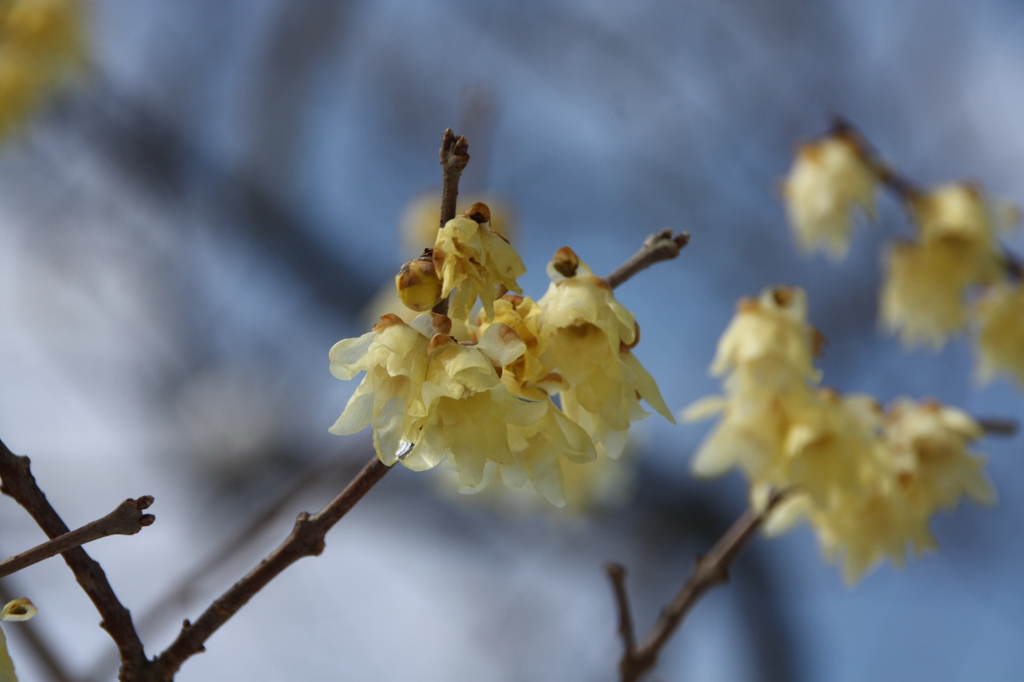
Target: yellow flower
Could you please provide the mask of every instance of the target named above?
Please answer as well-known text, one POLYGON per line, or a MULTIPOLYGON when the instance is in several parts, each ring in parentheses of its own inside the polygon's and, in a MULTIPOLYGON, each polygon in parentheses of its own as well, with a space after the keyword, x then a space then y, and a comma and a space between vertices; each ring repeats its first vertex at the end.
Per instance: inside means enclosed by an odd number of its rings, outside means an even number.
MULTIPOLYGON (((38 613, 35 607, 28 599, 20 598, 8 602, 0 612, 0 621, 22 621, 30 619, 38 613)), ((5 636, 2 629, 0 629, 0 682, 17 682, 17 677, 15 673, 13 662, 9 655, 5 636)))
POLYGON ((605 280, 591 274, 587 266, 575 259, 577 264, 570 270, 558 270, 547 292, 537 304, 540 308, 538 328, 543 348, 540 363, 556 372, 566 386, 560 390, 562 408, 566 415, 591 435, 599 450, 616 459, 624 448, 630 422, 649 416, 638 404, 641 398, 667 419, 675 423, 654 380, 630 351, 639 341, 639 328, 632 314, 616 300, 611 288, 605 280))
MULTIPOLYGON (((438 231, 441 226, 439 220, 441 193, 429 192, 416 197, 407 205, 400 222, 400 231, 404 253, 418 253, 435 243, 438 231)), ((511 208, 497 197, 459 193, 457 214, 461 214, 476 203, 484 203, 490 207, 492 214, 490 224, 491 230, 500 234, 514 241, 517 237, 511 208)))
POLYGON ((992 256, 996 249, 996 237, 998 233, 1008 231, 1019 221, 1019 211, 1009 203, 989 199, 978 184, 967 182, 945 183, 928 192, 913 195, 910 200, 910 208, 917 222, 922 239, 926 242, 943 241, 954 243, 969 257, 992 256))
POLYGON ((856 140, 849 135, 837 134, 799 146, 790 174, 784 182, 783 191, 789 221, 801 247, 807 252, 823 250, 836 260, 845 257, 849 246, 852 210, 857 206, 873 217, 875 200, 874 194, 879 181, 856 140))
POLYGON ((80 62, 83 48, 82 4, 80 0, 8 0, 0 3, 0 128, 0 136, 6 135, 21 125, 48 89, 80 62))
POLYGON ((891 247, 886 258, 886 271, 881 297, 881 316, 883 324, 892 332, 898 332, 903 343, 908 346, 927 344, 937 351, 951 335, 965 328, 968 320, 968 310, 965 300, 966 293, 972 285, 991 283, 999 276, 999 267, 994 259, 970 259, 967 252, 955 244, 945 240, 932 240, 921 243, 898 243, 891 247))
POLYGON ((720 339, 710 370, 714 376, 740 370, 733 381, 749 387, 760 387, 774 391, 793 386, 800 387, 808 380, 817 380, 819 375, 813 365, 813 358, 823 338, 807 321, 808 307, 806 293, 800 288, 775 287, 764 290, 758 299, 743 299, 738 303, 736 315, 720 339))
POLYGON ((500 381, 497 370, 522 356, 526 347, 513 328, 503 324, 492 324, 482 334, 477 345, 460 344, 449 336, 451 320, 432 313, 419 316, 408 325, 395 315, 386 315, 368 335, 339 342, 331 351, 331 371, 337 378, 349 380, 361 371, 367 373, 330 432, 340 435, 354 434, 369 425, 373 427, 375 448, 382 462, 390 466, 399 461, 414 471, 432 468, 447 457, 458 471, 462 487, 469 493, 487 483, 488 469, 501 470, 502 477, 515 485, 529 480, 546 498, 556 504, 563 502, 557 460, 562 456, 578 462, 594 458, 593 446, 584 432, 559 412, 548 400, 528 400, 515 395, 500 381))
POLYGON ((519 256, 504 237, 489 228, 490 212, 484 204, 476 204, 463 215, 450 221, 439 231, 433 252, 435 267, 443 280, 442 298, 457 290, 450 309, 451 317, 467 321, 474 302, 479 297, 488 316, 493 318, 493 301, 509 291, 522 292, 515 279, 527 272, 519 256))
POLYGON ((1024 387, 1024 287, 1019 281, 1013 284, 1003 283, 990 288, 978 303, 975 310, 978 329, 977 345, 978 359, 977 374, 981 382, 989 382, 997 372, 1003 372, 1015 378, 1020 385, 1024 387))

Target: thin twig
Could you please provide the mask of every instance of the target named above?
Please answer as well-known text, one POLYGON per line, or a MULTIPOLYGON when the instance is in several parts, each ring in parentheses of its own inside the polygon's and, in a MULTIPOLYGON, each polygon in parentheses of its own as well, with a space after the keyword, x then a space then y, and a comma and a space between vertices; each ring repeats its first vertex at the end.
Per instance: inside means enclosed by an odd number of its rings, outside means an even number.
POLYGON ((829 115, 830 124, 828 136, 845 137, 851 140, 863 154, 866 162, 878 178, 882 185, 894 193, 897 197, 906 202, 908 210, 913 199, 921 194, 921 190, 911 180, 894 169, 890 164, 885 161, 877 149, 857 127, 839 114, 833 113, 829 115))
MULTIPOLYGON (((440 212, 440 228, 455 217, 460 177, 470 158, 467 139, 463 136, 455 136, 450 128, 445 130, 439 154, 443 175, 442 194, 440 212)), ((438 314, 447 315, 449 303, 448 298, 444 298, 433 308, 433 312, 438 314)))
MULTIPOLYGON (((81 546, 63 552, 63 557, 83 590, 91 600, 102 617, 101 625, 113 639, 121 655, 122 665, 119 678, 124 682, 133 682, 138 679, 137 674, 147 663, 144 647, 134 628, 129 611, 122 605, 111 587, 101 566, 87 554, 81 546)), ((69 533, 69 529, 38 487, 30 470, 30 458, 13 454, 0 440, 0 491, 12 497, 30 514, 46 535, 52 539, 69 533)))
POLYGON ((986 434, 991 436, 1012 437, 1019 431, 1019 425, 1016 420, 1005 418, 984 418, 978 417, 976 421, 986 434))
POLYGON ((619 619, 618 631, 624 645, 624 652, 633 652, 636 647, 635 629, 632 617, 632 611, 625 582, 627 571, 621 564, 609 563, 604 567, 612 583, 619 619))
POLYGON ((691 608, 707 591, 720 584, 727 582, 729 569, 736 558, 753 537, 768 514, 784 497, 783 492, 772 495, 763 511, 759 513, 749 510, 738 519, 706 555, 699 557, 689 577, 673 599, 661 612, 657 620, 648 632, 643 642, 637 645, 632 634, 632 621, 625 584, 625 569, 619 564, 607 564, 606 569, 615 592, 617 608, 619 612, 619 632, 623 640, 624 652, 619 664, 622 682, 634 682, 655 665, 661 650, 677 629, 691 608))
POLYGON ((669 228, 658 233, 649 236, 645 241, 641 249, 622 265, 605 278, 612 288, 617 287, 639 272, 656 263, 676 258, 689 241, 690 235, 685 232, 675 235, 669 228))
MULTIPOLYGON (((351 479, 354 467, 349 462, 352 453, 349 447, 332 456, 311 463, 280 491, 277 495, 246 521, 245 525, 222 544, 217 545, 209 555, 176 581, 172 587, 136 618, 136 628, 142 639, 154 632, 200 592, 200 581, 209 577, 261 537, 269 525, 288 509, 289 504, 312 487, 334 485, 337 479, 351 479)), ((105 655, 95 662, 83 679, 88 680, 107 680, 117 665, 117 658, 105 655)))
POLYGON ((139 532, 141 528, 152 524, 155 519, 154 515, 141 513, 153 503, 153 496, 144 496, 138 499, 128 499, 123 502, 111 513, 78 529, 52 539, 24 552, 0 562, 0 578, 9 575, 29 566, 84 544, 112 535, 132 535, 139 532))
POLYGON ((162 682, 169 681, 188 658, 203 651, 205 641, 257 593, 290 565, 307 556, 318 556, 324 550, 326 533, 391 469, 374 456, 370 461, 339 495, 316 514, 301 513, 289 537, 256 567, 215 601, 193 624, 186 620, 176 640, 153 662, 150 679, 162 682))

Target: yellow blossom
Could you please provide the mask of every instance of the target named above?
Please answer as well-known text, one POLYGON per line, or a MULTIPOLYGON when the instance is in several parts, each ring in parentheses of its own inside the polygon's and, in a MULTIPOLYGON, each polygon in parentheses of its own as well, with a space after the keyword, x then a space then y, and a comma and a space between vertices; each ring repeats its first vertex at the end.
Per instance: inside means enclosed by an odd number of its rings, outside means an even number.
POLYGON ((794 385, 798 387, 808 380, 817 380, 818 374, 813 365, 813 358, 823 338, 807 321, 808 307, 806 293, 800 288, 776 287, 765 289, 757 299, 742 299, 737 306, 737 313, 720 339, 711 368, 712 375, 719 375, 740 370, 735 376, 734 382, 777 390, 794 385))
POLYGON ((499 379, 497 369, 514 362, 526 349, 515 330, 504 324, 490 325, 475 345, 460 344, 449 336, 451 321, 447 317, 431 313, 418 316, 408 325, 395 315, 385 315, 373 331, 358 338, 340 341, 331 351, 331 372, 340 379, 350 379, 363 370, 367 373, 330 432, 340 435, 352 434, 372 425, 375 447, 382 462, 390 466, 399 461, 414 471, 432 468, 447 457, 458 472, 463 489, 470 492, 485 484, 489 468, 500 467, 503 478, 520 485, 528 479, 545 497, 557 504, 562 501, 557 459, 564 456, 577 461, 592 459, 595 453, 588 437, 547 401, 526 400, 511 393, 499 379))
MULTIPOLYGON (((418 253, 434 244, 440 225, 439 221, 440 193, 434 192, 427 192, 413 199, 407 206, 400 220, 400 232, 405 253, 418 253)), ((490 229, 513 241, 517 238, 515 222, 512 218, 512 209, 497 197, 460 193, 457 205, 457 214, 461 214, 474 204, 485 203, 491 210, 490 229)))
MULTIPOLYGON (((27 599, 21 598, 8 602, 0 612, 0 621, 23 621, 34 617, 37 613, 36 607, 27 599)), ((6 637, 0 628, 0 682, 17 682, 13 661, 8 653, 6 637)))
POLYGON ((989 382, 997 372, 1003 372, 1015 378, 1020 385, 1024 387, 1024 286, 1018 281, 1012 284, 1004 283, 991 287, 977 304, 975 314, 978 328, 977 345, 978 361, 977 374, 981 382, 989 382))
POLYGON ((522 292, 515 279, 527 272, 519 256, 504 237, 490 229, 490 213, 485 204, 476 204, 463 215, 450 220, 439 232, 433 251, 434 262, 443 284, 442 297, 447 297, 452 291, 456 292, 449 312, 453 318, 467 320, 472 306, 479 297, 488 316, 493 316, 493 301, 509 291, 522 292))
POLYGON ((965 328, 968 321, 968 310, 965 299, 967 291, 972 285, 991 282, 999 273, 994 261, 976 261, 965 257, 965 252, 952 243, 937 240, 920 243, 905 242, 894 244, 887 253, 880 311, 882 322, 890 331, 899 333, 901 341, 908 346, 927 344, 937 351, 951 335, 965 328))
POLYGON ((6 0, 0 2, 0 127, 0 136, 8 134, 20 125, 49 89, 82 59, 82 0, 6 0))
POLYGON ((558 270, 546 294, 536 303, 540 308, 538 327, 543 346, 540 363, 556 372, 566 386, 560 390, 562 408, 566 415, 591 435, 599 450, 616 459, 623 450, 630 423, 648 416, 639 403, 641 398, 667 419, 675 423, 654 380, 630 351, 639 341, 639 328, 632 314, 616 300, 611 288, 605 280, 590 274, 589 267, 575 259, 577 265, 571 270, 558 270))
POLYGON ((852 210, 857 207, 874 216, 874 194, 879 181, 856 139, 846 134, 836 134, 800 146, 789 174, 784 183, 783 190, 789 221, 801 247, 806 251, 825 250, 834 260, 845 257, 849 246, 852 210))

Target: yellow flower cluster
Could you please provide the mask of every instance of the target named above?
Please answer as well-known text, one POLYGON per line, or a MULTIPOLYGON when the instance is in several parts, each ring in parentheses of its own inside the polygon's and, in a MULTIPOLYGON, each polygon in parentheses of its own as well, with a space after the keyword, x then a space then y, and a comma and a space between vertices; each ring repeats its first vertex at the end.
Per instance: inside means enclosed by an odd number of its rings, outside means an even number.
POLYGON ((341 379, 351 379, 361 372, 367 373, 330 432, 345 436, 371 425, 378 457, 389 466, 397 461, 414 470, 430 469, 444 461, 457 471, 463 492, 476 492, 497 478, 516 487, 529 482, 548 502, 565 505, 565 479, 581 479, 574 466, 621 454, 630 422, 648 416, 638 403, 643 399, 672 421, 655 382, 630 352, 639 340, 639 328, 632 314, 617 302, 607 282, 593 274, 567 247, 559 255, 571 254, 575 266, 558 273, 547 294, 538 301, 502 291, 513 285, 522 261, 508 243, 487 229, 487 208, 480 203, 442 228, 433 252, 447 294, 456 290, 450 317, 433 313, 421 314, 407 323, 395 314, 385 314, 369 334, 336 343, 330 354, 332 374, 341 379), (452 336, 453 320, 467 322, 465 314, 478 296, 484 305, 468 333, 470 340, 460 343, 452 336), (551 400, 559 394, 562 410, 551 400))
POLYGON ((852 212, 858 208, 873 217, 876 190, 883 185, 895 191, 904 203, 917 230, 917 238, 893 243, 886 252, 880 307, 880 322, 907 347, 926 345, 938 351, 950 337, 974 324, 978 331, 978 378, 986 382, 1002 371, 1024 384, 1024 332, 1019 321, 1024 315, 1024 299, 1011 293, 1020 291, 1020 269, 1003 250, 997 238, 1015 227, 1022 216, 1017 206, 989 197, 978 184, 966 181, 946 183, 926 191, 913 186, 872 155, 860 134, 846 123, 839 122, 830 134, 799 146, 790 172, 783 182, 783 195, 789 222, 803 251, 825 250, 837 260, 848 252, 852 212), (973 290, 992 289, 972 304, 973 290))
POLYGON ((966 329, 970 316, 967 295, 972 287, 992 285, 1002 279, 1004 266, 996 237, 998 232, 1008 230, 1015 222, 1011 208, 990 201, 976 185, 965 183, 950 183, 928 192, 912 195, 910 207, 919 228, 919 240, 894 245, 887 256, 881 304, 881 316, 884 324, 908 346, 927 344, 938 350, 953 333, 966 329))
POLYGON ((875 202, 874 194, 879 180, 858 140, 850 134, 838 133, 799 146, 790 172, 783 184, 783 195, 790 224, 802 249, 807 252, 823 250, 836 260, 844 258, 848 251, 852 221, 851 212, 858 207, 873 218, 875 202))
POLYGON ((83 25, 81 0, 0 0, 0 137, 7 136, 21 125, 48 90, 81 61, 83 45, 83 25))
POLYGON ((442 298, 446 298, 454 291, 455 295, 451 303, 452 318, 466 319, 478 297, 488 315, 493 314, 493 301, 510 290, 523 293, 515 279, 527 272, 519 256, 506 238, 490 229, 490 210, 485 204, 479 203, 471 207, 466 213, 447 222, 439 231, 433 250, 434 266, 442 281, 442 298))
POLYGON ((817 333, 807 322, 805 293, 798 289, 767 289, 757 301, 743 301, 734 320, 721 339, 712 370, 717 374, 727 373, 724 397, 707 398, 688 408, 683 417, 689 421, 719 415, 719 423, 700 448, 691 467, 698 476, 717 476, 737 467, 749 478, 753 503, 762 507, 772 490, 787 491, 784 502, 771 514, 765 530, 781 533, 802 519, 813 525, 827 559, 843 559, 846 580, 853 584, 885 557, 902 566, 909 546, 916 554, 936 547, 927 525, 936 511, 955 507, 964 495, 979 503, 990 503, 995 497, 982 468, 984 460, 969 453, 969 445, 983 434, 978 424, 963 412, 931 402, 897 401, 886 413, 869 395, 843 395, 821 386, 812 362, 817 333))

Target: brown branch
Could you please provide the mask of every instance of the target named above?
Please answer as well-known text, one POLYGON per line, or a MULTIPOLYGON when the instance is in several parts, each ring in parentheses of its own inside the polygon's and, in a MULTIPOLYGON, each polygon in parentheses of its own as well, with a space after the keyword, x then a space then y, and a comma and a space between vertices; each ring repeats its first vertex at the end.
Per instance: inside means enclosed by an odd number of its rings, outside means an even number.
POLYGON ((614 588, 619 616, 619 632, 623 640, 624 650, 619 667, 622 682, 634 682, 655 665, 661 650, 678 628, 689 611, 704 594, 715 586, 727 582, 729 569, 736 558, 753 537, 768 514, 784 497, 783 493, 772 494, 763 512, 759 513, 748 510, 735 522, 706 555, 699 557, 688 579, 670 603, 664 607, 642 643, 636 645, 632 632, 632 619, 625 584, 625 569, 619 564, 609 564, 605 567, 614 588))
POLYGON ((987 435, 1006 437, 1012 437, 1019 431, 1019 425, 1016 420, 1004 418, 985 418, 979 417, 974 419, 987 435))
POLYGON ((155 519, 154 515, 141 513, 153 503, 153 496, 144 496, 136 500, 127 499, 109 514, 78 529, 52 539, 24 552, 0 562, 0 578, 9 575, 29 566, 87 543, 112 535, 132 535, 139 532, 141 528, 152 524, 155 519))
MULTIPOLYGON (((456 205, 461 174, 469 162, 468 143, 464 136, 455 136, 450 128, 445 130, 439 154, 443 175, 443 180, 439 228, 443 228, 445 224, 456 216, 456 205)), ((449 300, 445 297, 433 309, 433 313, 447 315, 449 300)))
POLYGON ((612 288, 617 287, 639 272, 659 262, 676 258, 689 241, 690 235, 685 232, 674 235, 669 228, 658 233, 649 236, 645 241, 641 249, 616 270, 605 278, 612 288))
POLYGON ((153 662, 148 680, 168 682, 188 658, 203 651, 206 640, 267 584, 292 564, 305 556, 318 556, 324 550, 326 533, 391 469, 374 456, 342 492, 320 511, 312 515, 304 512, 298 516, 291 534, 268 556, 243 578, 217 599, 193 624, 186 620, 176 640, 153 662))
POLYGON ((876 148, 858 128, 839 114, 833 113, 829 115, 830 125, 827 136, 845 137, 851 140, 863 154, 864 159, 877 176, 881 184, 907 203, 909 211, 911 201, 921 194, 921 190, 908 178, 897 171, 881 157, 876 148))
MULTIPOLYGON (((101 566, 79 546, 64 552, 63 557, 83 590, 94 604, 102 619, 101 625, 113 639, 121 656, 122 664, 119 678, 125 682, 133 682, 138 679, 137 674, 147 663, 143 645, 134 628, 129 611, 120 603, 109 583, 101 566)), ((0 491, 12 497, 30 514, 46 535, 52 539, 69 533, 69 529, 38 487, 30 470, 30 458, 13 454, 0 440, 0 491)))

